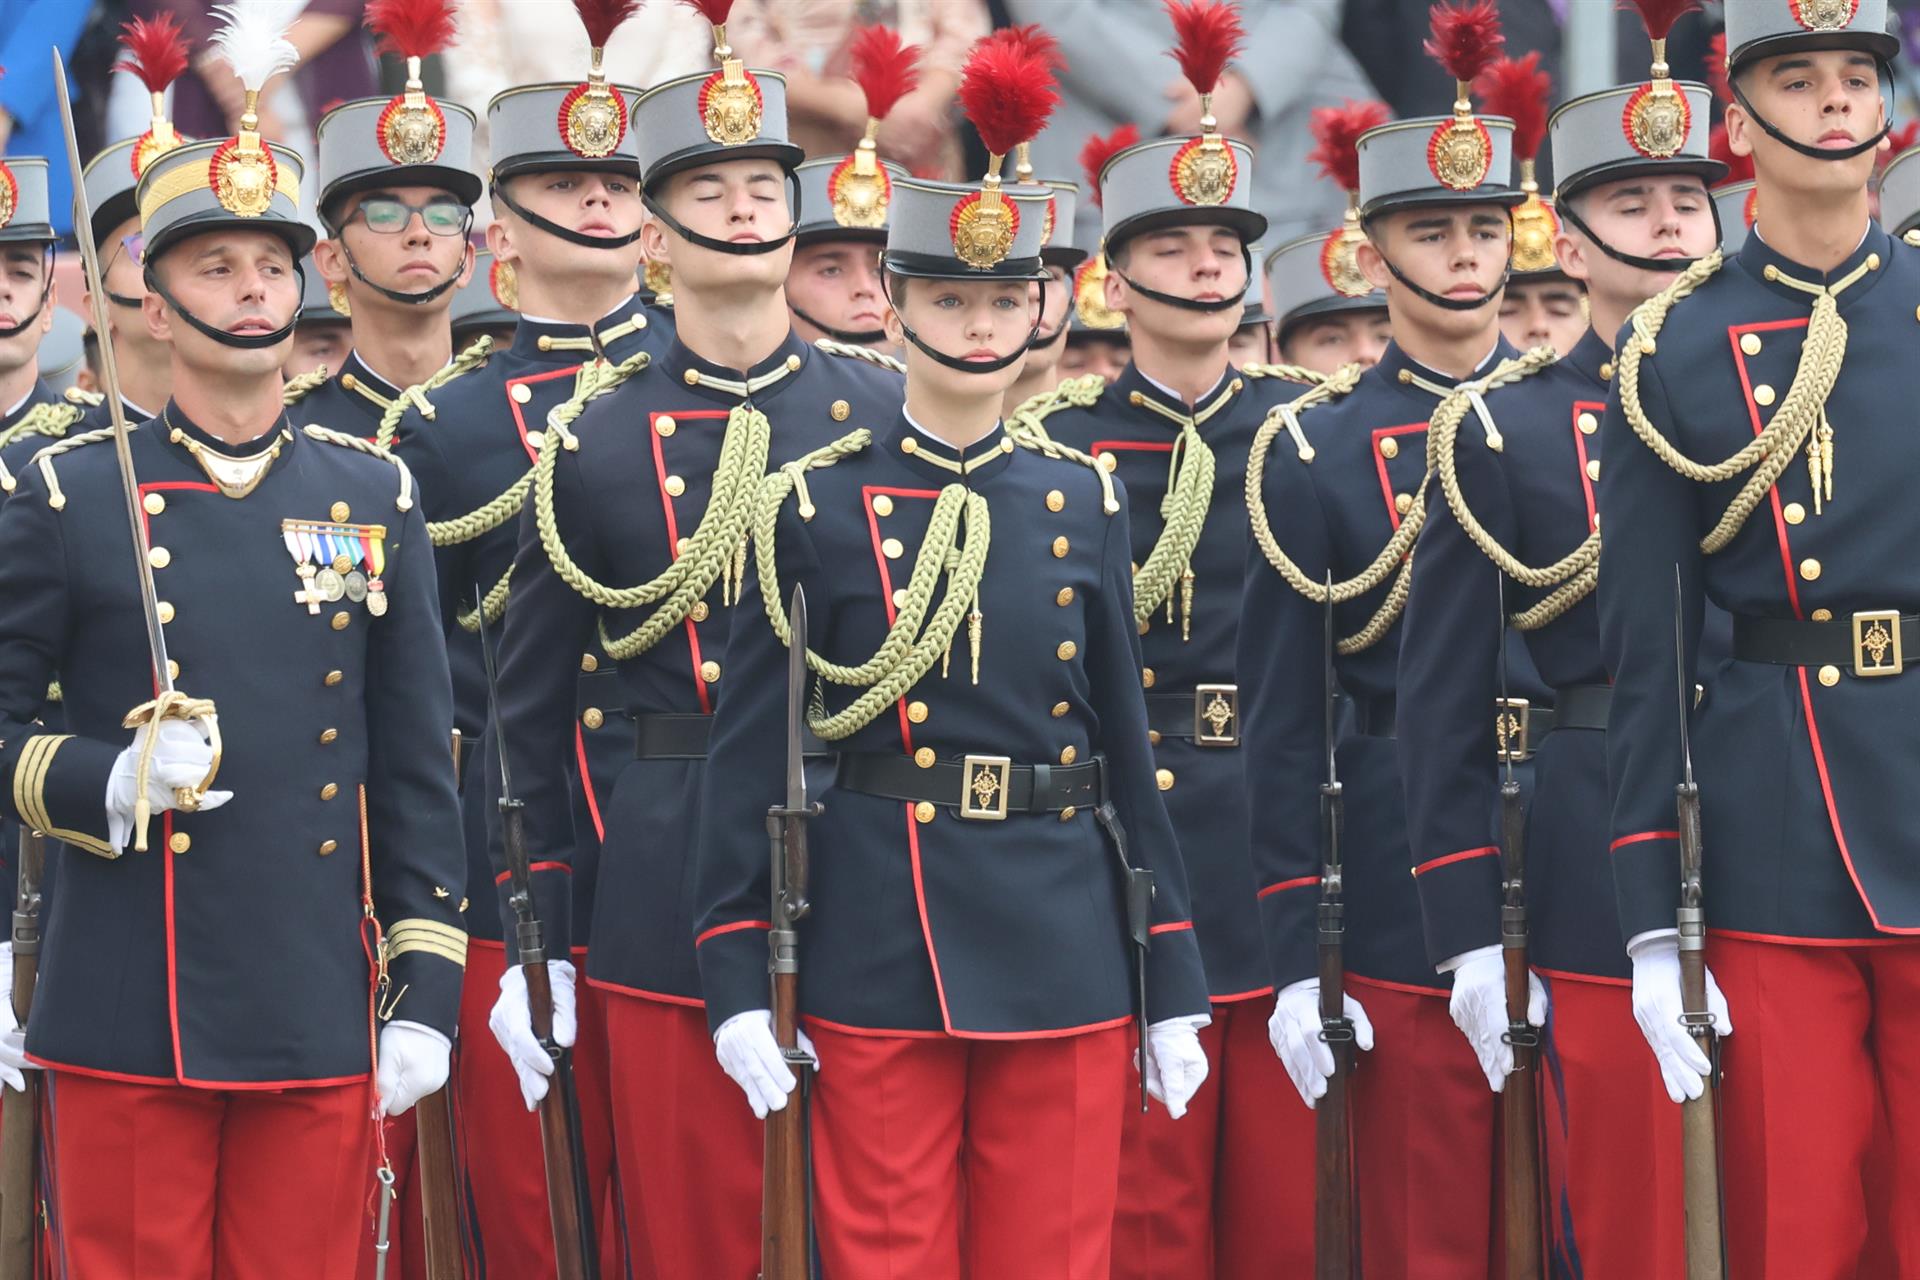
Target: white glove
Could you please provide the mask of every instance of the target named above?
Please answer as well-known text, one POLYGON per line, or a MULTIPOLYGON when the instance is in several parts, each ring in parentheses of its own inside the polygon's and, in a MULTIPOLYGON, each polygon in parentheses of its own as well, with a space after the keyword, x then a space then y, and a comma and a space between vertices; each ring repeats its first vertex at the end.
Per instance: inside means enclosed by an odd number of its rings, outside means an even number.
POLYGON ((1202 1014, 1177 1017, 1154 1023, 1148 1027, 1148 1051, 1144 1064, 1136 1051, 1136 1069, 1142 1071, 1148 1093, 1163 1103, 1172 1119, 1183 1118, 1190 1101, 1209 1075, 1209 1063, 1196 1035, 1199 1029, 1210 1024, 1211 1016, 1202 1014))
MULTIPOLYGON (((1308 1108, 1314 1108, 1325 1094, 1335 1066, 1333 1052, 1324 1040, 1318 978, 1299 980, 1281 989, 1268 1025, 1270 1043, 1308 1108)), ((1351 994, 1343 994, 1343 1015, 1353 1024, 1354 1044, 1362 1051, 1373 1049, 1374 1031, 1365 1010, 1351 994)))
POLYGON ((376 1087, 383 1116, 390 1117, 406 1113, 421 1099, 446 1085, 450 1072, 451 1041, 444 1034, 418 1023, 394 1020, 382 1028, 379 1036, 376 1087))
MULTIPOLYGON (((1439 966, 1441 972, 1452 971, 1454 982, 1450 1003, 1451 1017, 1472 1045, 1492 1091, 1500 1093, 1513 1066, 1513 1047, 1504 1040, 1510 1026, 1506 1004, 1505 965, 1502 946, 1494 943, 1456 956, 1439 966)), ((1545 1025, 1548 1007, 1547 994, 1537 975, 1529 971, 1528 1022, 1537 1028, 1545 1025)))
MULTIPOLYGON (((1683 1012, 1677 935, 1669 931, 1636 937, 1628 946, 1633 969, 1632 999, 1635 1017, 1657 1060, 1669 1096, 1675 1104, 1701 1097, 1705 1088, 1704 1078, 1712 1070, 1708 1057, 1680 1021, 1683 1012)), ((1706 976, 1707 1004, 1719 1036, 1733 1033, 1728 1005, 1710 971, 1706 976)))
MULTIPOLYGON (((175 789, 197 787, 205 777, 212 761, 212 748, 195 726, 183 720, 165 720, 160 723, 158 740, 151 759, 146 793, 153 816, 175 808, 175 789)), ((125 849, 133 832, 137 798, 137 761, 152 729, 151 723, 139 725, 132 744, 118 755, 109 777, 105 801, 109 842, 114 849, 125 849)), ((208 791, 199 805, 201 812, 218 808, 232 798, 231 791, 208 791)))
POLYGON ((24 1071, 40 1069, 28 1060, 25 1055, 25 1033, 16 1020, 11 997, 13 970, 13 957, 10 941, 0 941, 0 1082, 17 1091, 25 1089, 24 1071))
MULTIPOLYGON (((548 1092, 548 1079, 554 1071, 554 1060, 533 1033, 524 971, 518 963, 509 965, 499 980, 500 994, 489 1015, 489 1028, 513 1065, 527 1110, 533 1111, 548 1092)), ((554 1043, 561 1048, 571 1048, 577 1036, 575 969, 569 960, 546 961, 553 1004, 552 1035, 554 1043)))
MULTIPOLYGON (((727 1019, 714 1034, 716 1056, 725 1073, 744 1091, 757 1119, 764 1119, 770 1112, 783 1110, 798 1083, 773 1034, 771 1010, 744 1011, 727 1019)), ((814 1071, 820 1070, 817 1052, 804 1031, 797 1031, 798 1046, 812 1061, 814 1071)))

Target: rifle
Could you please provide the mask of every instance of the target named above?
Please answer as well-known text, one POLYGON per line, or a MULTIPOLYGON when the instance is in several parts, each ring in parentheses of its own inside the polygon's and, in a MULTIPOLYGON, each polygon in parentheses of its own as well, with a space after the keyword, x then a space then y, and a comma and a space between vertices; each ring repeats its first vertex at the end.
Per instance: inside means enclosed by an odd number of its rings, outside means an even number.
MULTIPOLYGON (((1528 1020, 1530 981, 1524 871, 1524 818, 1520 785, 1514 773, 1514 751, 1500 751, 1505 770, 1500 790, 1500 835, 1503 889, 1501 924, 1508 1030, 1504 1037, 1513 1053, 1513 1067, 1502 1092, 1504 1170, 1505 1280, 1538 1280, 1542 1269, 1542 1187, 1540 1177, 1537 1073, 1540 1032, 1528 1020)), ((1505 574, 1498 574, 1499 639, 1498 668, 1502 707, 1511 705, 1507 683, 1505 574)))
POLYGON ((1717 1094, 1719 1078, 1719 1046, 1707 1000, 1705 951, 1706 933, 1702 885, 1703 853, 1699 789, 1694 778, 1690 752, 1688 686, 1679 567, 1675 566, 1675 652, 1684 778, 1676 788, 1681 876, 1680 904, 1676 912, 1682 1004, 1681 1020, 1712 1065, 1702 1096, 1682 1103, 1683 1186, 1687 1272, 1688 1280, 1721 1280, 1725 1270, 1717 1123, 1717 1094))
POLYGON ((774 1036, 797 1083, 785 1107, 766 1116, 763 1181, 761 1280, 807 1280, 811 1273, 810 1139, 806 1109, 812 1062, 798 1044, 798 1006, 799 951, 797 925, 810 911, 807 825, 823 808, 808 801, 803 756, 807 679, 807 615, 804 589, 796 585, 791 599, 787 703, 787 768, 785 804, 769 807, 766 820, 771 856, 771 929, 769 935, 769 966, 774 1036))
MULTIPOLYGON (((0 1105, 0 1275, 9 1280, 27 1280, 36 1274, 37 1215, 35 1209, 39 1137, 40 1074, 27 1070, 23 1090, 5 1089, 0 1105)), ((26 1027, 37 978, 45 849, 44 835, 23 825, 20 829, 16 902, 12 927, 13 977, 11 1000, 18 1026, 26 1027)))
POLYGON ((1343 791, 1335 761, 1336 684, 1332 574, 1326 580, 1324 631, 1323 692, 1326 777, 1320 788, 1322 871, 1317 919, 1319 991, 1322 1037, 1333 1057, 1334 1067, 1316 1110, 1315 1280, 1352 1280, 1355 1224, 1349 1083, 1353 1067, 1355 1028, 1344 1012, 1344 913, 1341 838, 1344 815, 1343 791))
POLYGON ((533 1034, 555 1063, 549 1087, 538 1107, 550 1218, 559 1280, 594 1280, 598 1271, 590 1202, 582 1197, 570 1058, 553 1040, 553 1000, 545 953, 543 927, 535 910, 524 833, 524 803, 513 796, 503 725, 500 718, 496 667, 486 628, 484 601, 479 601, 480 637, 488 689, 489 713, 495 729, 502 785, 498 806, 503 817, 503 842, 510 883, 509 904, 516 918, 516 944, 526 987, 533 1034))

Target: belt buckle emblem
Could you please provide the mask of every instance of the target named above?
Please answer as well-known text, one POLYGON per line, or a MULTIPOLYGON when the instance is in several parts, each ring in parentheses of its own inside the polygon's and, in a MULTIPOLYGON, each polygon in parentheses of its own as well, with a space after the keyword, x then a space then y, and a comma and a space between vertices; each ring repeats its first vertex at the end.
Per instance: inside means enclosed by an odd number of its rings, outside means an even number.
POLYGON ((1850 618, 1853 649, 1853 672, 1856 677, 1877 677, 1898 675, 1905 669, 1899 612, 1895 610, 1855 612, 1850 618))
POLYGON ((1236 684, 1202 684, 1196 686, 1194 700, 1194 742, 1196 746, 1217 748, 1238 746, 1240 739, 1240 722, 1238 710, 1238 690, 1236 684))
POLYGON ((1495 702, 1494 725, 1497 759, 1502 762, 1521 763, 1531 758, 1530 726, 1531 712, 1530 700, 1522 698, 1496 698, 1495 702))
POLYGON ((963 760, 962 791, 958 813, 960 818, 972 820, 1002 821, 1007 817, 1011 759, 1003 756, 966 755, 963 760))

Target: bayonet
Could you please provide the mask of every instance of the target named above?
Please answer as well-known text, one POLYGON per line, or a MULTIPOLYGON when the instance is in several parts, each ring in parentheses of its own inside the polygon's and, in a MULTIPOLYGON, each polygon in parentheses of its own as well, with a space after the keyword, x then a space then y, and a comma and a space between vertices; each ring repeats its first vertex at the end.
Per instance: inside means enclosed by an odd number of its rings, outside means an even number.
POLYGON ((1337 682, 1333 582, 1331 571, 1326 574, 1323 625, 1323 726, 1326 776, 1320 787, 1321 889, 1317 913, 1317 944, 1321 1033, 1335 1065, 1316 1107, 1316 1204, 1315 1235, 1316 1280, 1352 1280, 1355 1236, 1350 1084, 1354 1061, 1354 1027, 1344 1010, 1344 907, 1341 841, 1344 811, 1343 790, 1336 769, 1337 682))
MULTIPOLYGON (((1537 1071, 1540 1035, 1529 1019, 1530 978, 1525 880, 1524 814, 1520 784, 1515 771, 1515 749, 1499 751, 1504 766, 1499 813, 1503 883, 1501 925, 1508 1029, 1504 1038, 1511 1049, 1513 1064, 1502 1091, 1504 1161, 1505 1280, 1535 1280, 1541 1273, 1543 1258, 1537 1071)), ((1496 568, 1499 625, 1496 631, 1500 715, 1514 705, 1508 689, 1506 575, 1496 568)))

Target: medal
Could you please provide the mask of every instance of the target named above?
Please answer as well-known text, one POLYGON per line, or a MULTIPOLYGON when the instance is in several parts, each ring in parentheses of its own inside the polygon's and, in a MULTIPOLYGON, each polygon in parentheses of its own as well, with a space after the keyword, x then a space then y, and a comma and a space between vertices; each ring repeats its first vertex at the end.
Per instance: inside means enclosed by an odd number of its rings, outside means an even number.
POLYGON ((376 618, 384 616, 388 610, 388 600, 381 579, 375 578, 368 581, 366 605, 370 614, 376 618))
POLYGON ((368 593, 368 586, 366 576, 357 569, 347 573, 344 578, 344 586, 346 597, 354 603, 360 603, 366 600, 368 593))
POLYGON ((337 603, 345 596, 345 582, 341 574, 330 567, 318 570, 313 583, 328 603, 337 603))

